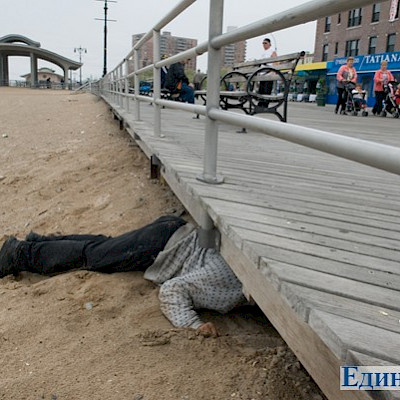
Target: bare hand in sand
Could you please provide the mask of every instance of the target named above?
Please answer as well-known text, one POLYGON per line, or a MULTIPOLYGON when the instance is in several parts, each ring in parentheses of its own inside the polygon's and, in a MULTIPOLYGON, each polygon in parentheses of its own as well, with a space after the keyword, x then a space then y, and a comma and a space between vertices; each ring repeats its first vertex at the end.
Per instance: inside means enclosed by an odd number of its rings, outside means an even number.
POLYGON ((207 337, 212 336, 216 337, 219 336, 219 332, 217 330, 215 326, 212 322, 208 322, 203 324, 196 330, 197 333, 207 337))

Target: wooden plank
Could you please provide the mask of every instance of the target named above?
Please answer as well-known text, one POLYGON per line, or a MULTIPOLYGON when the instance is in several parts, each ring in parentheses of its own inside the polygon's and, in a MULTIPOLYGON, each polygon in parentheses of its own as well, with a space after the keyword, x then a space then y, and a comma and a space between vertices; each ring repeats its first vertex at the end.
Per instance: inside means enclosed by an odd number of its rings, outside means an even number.
POLYGON ((380 307, 322 291, 312 289, 294 284, 284 282, 280 284, 280 291, 296 313, 307 322, 311 309, 316 309, 364 323, 365 323, 400 334, 400 312, 384 307, 380 307))
MULTIPOLYGON (((387 238, 394 242, 398 241, 399 232, 385 229, 381 223, 379 227, 373 227, 363 224, 359 224, 355 221, 351 219, 345 220, 328 219, 323 216, 315 216, 307 214, 302 214, 301 212, 267 208, 236 202, 231 202, 222 200, 215 198, 208 198, 204 200, 209 206, 210 212, 220 215, 231 216, 239 216, 243 219, 255 218, 259 221, 268 224, 275 218, 283 225, 290 225, 297 224, 300 229, 306 228, 308 222, 323 229, 327 228, 337 230, 345 236, 353 231, 355 235, 363 233, 379 240, 379 238, 387 238)), ((396 248, 397 246, 391 247, 396 248)))
POLYGON ((261 267, 265 276, 269 277, 276 287, 280 287, 282 283, 286 282, 312 289, 347 298, 373 305, 397 311, 400 311, 400 298, 398 289, 389 289, 343 277, 328 274, 279 262, 269 261, 261 267))
POLYGON ((334 226, 327 226, 326 221, 327 220, 307 217, 303 218, 298 214, 294 214, 290 215, 277 212, 274 214, 265 214, 263 208, 253 207, 238 203, 229 203, 216 199, 207 199, 207 202, 215 214, 223 218, 227 225, 238 226, 246 221, 262 226, 264 230, 272 226, 285 227, 291 230, 309 232, 313 234, 339 238, 343 238, 349 242, 378 246, 390 249, 396 249, 400 250, 400 241, 396 239, 390 239, 380 236, 384 234, 384 229, 375 230, 364 227, 359 228, 342 223, 334 226))
POLYGON ((272 248, 286 250, 285 257, 289 257, 291 262, 296 264, 296 257, 300 258, 303 254, 315 256, 324 259, 341 262, 347 264, 366 267, 377 270, 389 272, 395 274, 400 273, 398 261, 386 258, 386 249, 377 248, 375 256, 371 256, 343 250, 328 245, 330 244, 323 245, 308 243, 302 241, 284 237, 280 237, 265 233, 258 232, 231 226, 231 230, 235 231, 241 237, 246 238, 247 246, 258 245, 256 248, 259 253, 260 257, 265 257, 273 260, 276 256, 280 258, 274 250, 274 257, 269 252, 272 248), (263 248, 263 244, 268 244, 263 248), (290 252, 294 255, 290 257, 290 252))
POLYGON ((311 310, 310 314, 309 323, 310 327, 317 333, 338 358, 346 361, 348 350, 352 350, 361 353, 399 365, 400 363, 400 348, 398 344, 400 341, 400 334, 396 333, 348 319, 318 310, 311 310))
POLYGON ((383 251, 385 259, 400 261, 400 249, 396 250, 392 248, 383 248, 376 245, 372 239, 369 244, 364 244, 359 241, 355 242, 349 241, 347 237, 345 239, 335 236, 329 236, 326 234, 326 230, 321 229, 320 235, 314 231, 308 232, 304 229, 295 230, 284 226, 267 225, 255 222, 251 222, 240 218, 231 218, 227 217, 223 219, 227 225, 244 229, 257 233, 271 235, 278 237, 287 238, 307 243, 315 244, 332 248, 356 253, 365 255, 374 256, 383 251))
POLYGON ((224 191, 233 190, 250 194, 256 194, 261 198, 267 199, 280 198, 287 199, 293 201, 311 201, 320 206, 340 208, 342 212, 359 210, 365 213, 373 213, 385 219, 389 220, 394 217, 400 220, 400 212, 398 203, 395 194, 377 195, 370 197, 365 193, 358 193, 348 190, 342 190, 342 188, 316 185, 309 183, 301 185, 298 183, 299 177, 295 177, 269 176, 259 181, 246 180, 245 177, 238 179, 237 171, 231 171, 229 176, 225 174, 226 178, 223 187, 224 191))
POLYGON ((218 187, 214 187, 210 189, 207 185, 202 185, 198 182, 187 177, 197 194, 202 197, 207 198, 224 200, 228 202, 234 202, 287 212, 291 212, 305 215, 326 218, 328 223, 332 219, 340 221, 378 228, 382 227, 398 232, 399 224, 393 221, 387 216, 385 221, 375 218, 373 214, 354 210, 336 209, 320 203, 311 203, 307 201, 302 202, 281 197, 275 197, 267 198, 252 192, 248 190, 247 195, 236 188, 232 187, 228 190, 225 185, 218 187))
POLYGON ((274 57, 264 59, 249 61, 243 63, 239 63, 234 65, 234 68, 238 68, 246 66, 257 65, 261 65, 267 63, 275 62, 279 62, 296 59, 300 57, 300 53, 290 53, 290 54, 274 57))

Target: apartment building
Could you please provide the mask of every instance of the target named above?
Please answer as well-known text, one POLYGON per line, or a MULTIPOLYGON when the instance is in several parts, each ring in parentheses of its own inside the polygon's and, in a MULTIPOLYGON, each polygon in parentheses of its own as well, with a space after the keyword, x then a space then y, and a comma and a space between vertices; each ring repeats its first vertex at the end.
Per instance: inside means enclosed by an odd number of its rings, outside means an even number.
MULTIPOLYGON (((160 55, 174 55, 181 52, 197 46, 197 40, 195 39, 174 36, 169 32, 163 32, 160 36, 160 55)), ((139 69, 145 66, 153 63, 153 41, 154 40, 150 39, 143 45, 139 51, 139 69)), ((186 68, 196 70, 196 58, 190 59, 186 65, 186 68)), ((144 35, 144 33, 132 35, 132 48, 144 35)))

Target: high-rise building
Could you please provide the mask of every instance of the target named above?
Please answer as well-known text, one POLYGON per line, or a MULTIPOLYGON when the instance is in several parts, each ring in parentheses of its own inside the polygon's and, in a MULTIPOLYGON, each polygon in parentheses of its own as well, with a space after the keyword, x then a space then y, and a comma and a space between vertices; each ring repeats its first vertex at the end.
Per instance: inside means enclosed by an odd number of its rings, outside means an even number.
MULTIPOLYGON (((235 43, 222 47, 222 66, 227 67, 233 66, 235 64, 244 62, 246 57, 246 41, 242 41, 235 43)), ((227 26, 227 32, 232 31, 238 27, 232 26, 227 26)))
MULTIPOLYGON (((166 55, 170 56, 192 48, 197 46, 197 40, 188 38, 172 36, 170 32, 163 32, 160 36, 160 55, 166 55)), ((139 69, 145 66, 153 63, 153 41, 154 40, 150 39, 143 45, 139 51, 139 69)), ((196 70, 196 57, 188 61, 185 68, 196 70)), ((132 35, 132 47, 144 36, 143 32, 142 34, 136 34, 132 35)))

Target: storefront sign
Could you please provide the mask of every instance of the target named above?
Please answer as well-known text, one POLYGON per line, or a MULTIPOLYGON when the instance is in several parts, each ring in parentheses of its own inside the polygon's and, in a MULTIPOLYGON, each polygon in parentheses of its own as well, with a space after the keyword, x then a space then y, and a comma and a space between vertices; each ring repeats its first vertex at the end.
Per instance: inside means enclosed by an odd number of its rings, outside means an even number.
MULTIPOLYGON (((374 72, 380 69, 380 65, 382 61, 388 61, 388 69, 392 71, 400 70, 400 52, 393 52, 391 53, 384 53, 354 57, 354 66, 357 72, 374 72)), ((343 57, 341 58, 336 58, 331 64, 331 68, 328 70, 328 74, 333 74, 338 72, 339 68, 347 62, 347 57, 343 57)))
POLYGON ((398 6, 398 1, 400 0, 391 0, 391 4, 390 11, 389 21, 392 22, 396 19, 397 10, 398 6))

